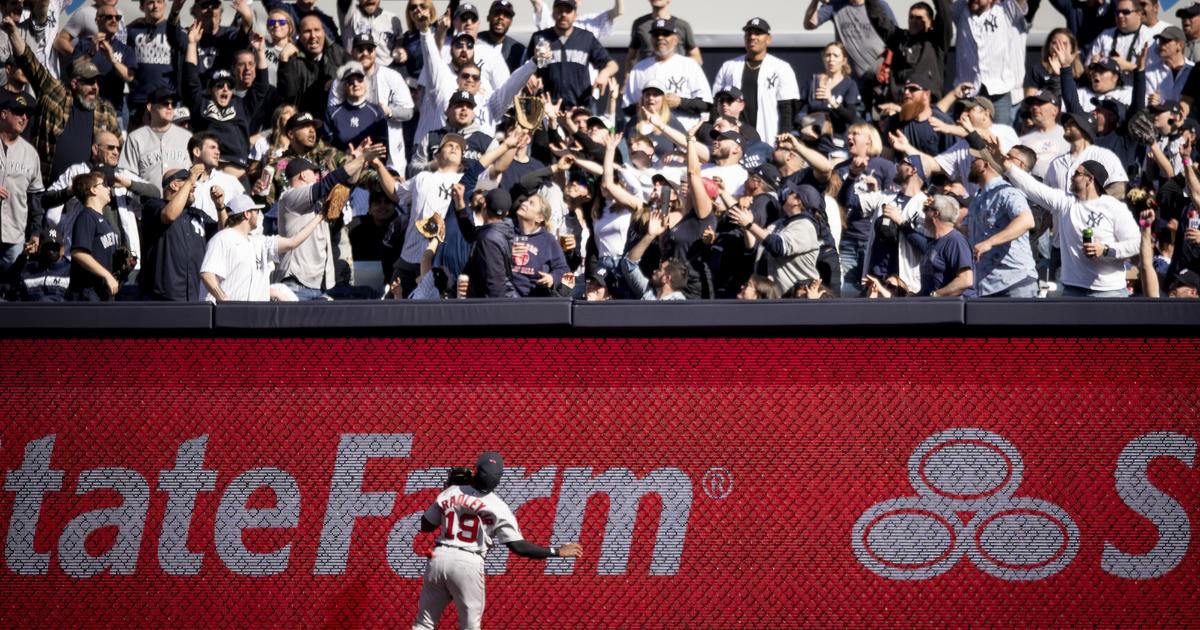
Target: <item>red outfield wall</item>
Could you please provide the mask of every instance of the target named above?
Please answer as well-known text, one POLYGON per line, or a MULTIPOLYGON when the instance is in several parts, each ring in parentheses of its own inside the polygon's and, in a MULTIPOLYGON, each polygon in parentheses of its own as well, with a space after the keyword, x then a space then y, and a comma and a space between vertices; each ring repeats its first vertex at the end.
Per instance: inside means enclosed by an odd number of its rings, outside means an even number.
POLYGON ((6 535, 0 579, 0 627, 357 628, 411 625, 430 535, 414 536, 417 515, 432 500, 448 465, 471 463, 481 449, 501 450, 510 466, 499 492, 515 509, 526 537, 542 544, 581 540, 584 559, 534 562, 492 550, 484 625, 496 628, 653 628, 988 625, 1200 626, 1200 556, 1195 539, 1200 518, 1198 343, 1194 340, 633 339, 197 340, 64 340, 0 342, 0 402, 7 415, 0 441, 0 524, 6 535))

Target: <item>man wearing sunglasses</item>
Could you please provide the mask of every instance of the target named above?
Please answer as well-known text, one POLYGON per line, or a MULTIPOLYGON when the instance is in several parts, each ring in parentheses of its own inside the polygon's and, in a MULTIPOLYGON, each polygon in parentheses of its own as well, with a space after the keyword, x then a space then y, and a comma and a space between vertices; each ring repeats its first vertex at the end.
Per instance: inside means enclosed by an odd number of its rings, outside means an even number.
MULTIPOLYGON (((80 7, 67 18, 62 30, 58 32, 53 44, 54 50, 64 59, 69 59, 73 57, 77 46, 85 39, 91 39, 104 28, 98 28, 97 14, 104 8, 114 8, 117 4, 116 0, 96 0, 92 5, 80 7)), ((118 27, 117 39, 123 43, 127 43, 127 32, 123 24, 118 27)))
POLYGON ((80 59, 87 59, 93 63, 100 72, 99 81, 100 96, 119 108, 124 102, 124 95, 127 84, 131 83, 138 68, 138 62, 133 50, 118 38, 118 29, 123 22, 123 16, 115 5, 97 7, 95 21, 98 31, 94 36, 81 38, 71 59, 72 63, 80 59))
POLYGON ((114 107, 99 96, 98 81, 99 72, 91 62, 82 59, 72 67, 72 77, 67 85, 54 78, 38 60, 19 32, 14 16, 5 16, 0 24, 0 28, 8 35, 17 65, 29 78, 37 94, 36 109, 39 113, 33 125, 33 143, 40 157, 43 183, 50 183, 71 165, 87 160, 90 156, 93 139, 104 130, 120 135, 121 131, 114 107))
POLYGON ((43 185, 35 148, 20 136, 28 122, 31 104, 25 95, 0 94, 0 139, 3 143, 4 152, 0 152, 0 170, 3 174, 0 180, 0 273, 6 272, 23 251, 37 251, 43 226, 44 213, 41 202, 43 185))

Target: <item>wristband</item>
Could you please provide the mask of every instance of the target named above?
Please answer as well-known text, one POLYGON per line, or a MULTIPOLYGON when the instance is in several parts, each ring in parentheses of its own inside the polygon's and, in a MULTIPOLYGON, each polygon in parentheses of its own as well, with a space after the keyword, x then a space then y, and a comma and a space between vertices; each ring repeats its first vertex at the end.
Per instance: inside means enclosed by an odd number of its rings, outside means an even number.
POLYGON ((552 546, 550 547, 551 555, 554 556, 559 556, 559 549, 561 548, 552 546))

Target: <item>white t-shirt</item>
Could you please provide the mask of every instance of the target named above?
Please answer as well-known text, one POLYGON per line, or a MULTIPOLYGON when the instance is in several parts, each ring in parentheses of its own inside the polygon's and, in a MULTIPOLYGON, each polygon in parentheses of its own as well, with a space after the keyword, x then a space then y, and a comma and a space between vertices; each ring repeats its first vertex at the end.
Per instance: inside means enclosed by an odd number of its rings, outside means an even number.
MULTIPOLYGON (((627 107, 639 101, 645 85, 656 80, 666 87, 667 92, 685 98, 699 98, 710 104, 713 102, 713 95, 703 70, 695 60, 685 55, 674 54, 668 59, 661 62, 652 57, 640 61, 630 70, 623 98, 623 106, 627 107)), ((674 114, 685 128, 689 128, 699 122, 699 117, 686 116, 678 112, 674 114)))
POLYGON ((194 206, 202 210, 214 221, 218 220, 217 209, 211 198, 210 193, 213 186, 219 186, 224 194, 224 199, 227 201, 238 195, 245 194, 245 190, 239 180, 230 175, 223 172, 214 170, 209 178, 201 181, 197 181, 194 187, 194 206))
MULTIPOLYGON (((229 300, 238 301, 269 301, 269 265, 280 261, 277 237, 251 233, 248 238, 233 228, 226 228, 217 233, 209 242, 201 266, 201 272, 213 273, 220 279, 219 286, 229 300)), ((215 303, 215 298, 206 292, 206 300, 215 303)))
POLYGON ((485 494, 471 486, 451 486, 440 493, 435 501, 423 514, 424 519, 441 527, 436 544, 458 548, 485 555, 495 543, 507 543, 524 540, 514 515, 505 502, 495 493, 485 494))
POLYGON ((1055 158, 1070 150, 1070 144, 1065 140, 1062 126, 1056 125, 1052 130, 1044 132, 1036 131, 1025 134, 1019 138, 1021 144, 1027 146, 1034 151, 1037 157, 1037 161, 1032 171, 1033 175, 1040 178, 1044 178, 1051 162, 1055 158))
POLYGON ((600 218, 593 221, 598 255, 602 257, 608 256, 614 258, 620 258, 624 252, 632 216, 631 212, 627 209, 619 212, 612 211, 612 203, 603 212, 600 218))
POLYGON ((1108 173, 1108 180, 1104 186, 1114 183, 1128 181, 1128 176, 1125 167, 1120 160, 1111 150, 1095 145, 1089 145, 1077 156, 1073 156, 1068 152, 1053 159, 1047 169, 1043 181, 1046 185, 1064 192, 1069 192, 1070 174, 1074 172, 1082 162, 1089 160, 1094 160, 1100 163, 1108 173))
MULTIPOLYGON (((968 181, 971 163, 976 159, 969 154, 969 146, 965 139, 960 139, 946 151, 936 156, 935 160, 950 180, 960 180, 971 197, 979 191, 979 186, 968 181)), ((999 140, 1002 149, 1005 153, 1020 142, 1016 133, 1011 127, 999 124, 993 124, 989 129, 999 140)))
POLYGON ((399 205, 410 205, 411 211, 401 256, 404 261, 413 264, 419 264, 421 256, 427 244, 427 239, 417 231, 416 223, 437 214, 446 217, 451 203, 451 189, 461 180, 462 174, 457 172, 447 173, 432 171, 422 171, 411 179, 397 184, 395 190, 399 200, 399 205))
POLYGON ((711 163, 702 165, 701 172, 702 176, 710 179, 718 177, 722 179, 726 191, 735 197, 740 196, 744 194, 744 186, 748 176, 746 169, 738 164, 719 166, 711 163))
MULTIPOLYGON (((763 59, 758 76, 757 119, 754 124, 763 142, 773 145, 779 128, 779 118, 778 105, 780 101, 800 99, 798 83, 794 71, 786 62, 770 54, 763 59)), ((741 88, 745 59, 744 55, 735 59, 725 62, 718 71, 712 89, 714 95, 729 87, 741 88)))

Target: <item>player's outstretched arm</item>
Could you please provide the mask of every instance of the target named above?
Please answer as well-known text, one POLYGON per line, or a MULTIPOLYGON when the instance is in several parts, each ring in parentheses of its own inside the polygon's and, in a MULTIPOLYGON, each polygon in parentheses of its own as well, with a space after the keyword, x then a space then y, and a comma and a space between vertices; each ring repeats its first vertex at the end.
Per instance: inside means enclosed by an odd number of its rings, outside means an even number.
POLYGON ((508 550, 520 556, 537 559, 543 559, 551 557, 582 557, 582 546, 578 543, 568 543, 560 547, 543 547, 524 540, 520 540, 507 543, 508 550))

